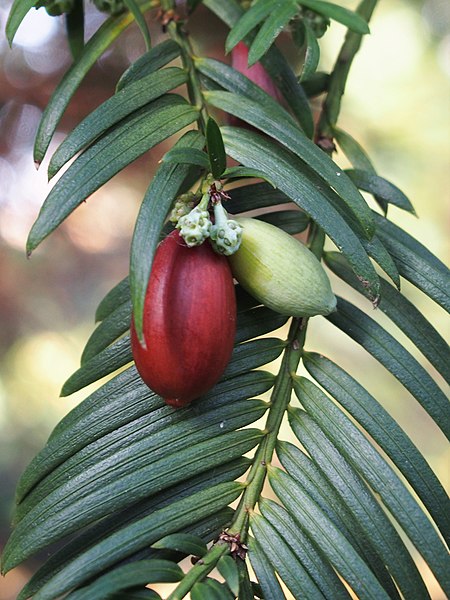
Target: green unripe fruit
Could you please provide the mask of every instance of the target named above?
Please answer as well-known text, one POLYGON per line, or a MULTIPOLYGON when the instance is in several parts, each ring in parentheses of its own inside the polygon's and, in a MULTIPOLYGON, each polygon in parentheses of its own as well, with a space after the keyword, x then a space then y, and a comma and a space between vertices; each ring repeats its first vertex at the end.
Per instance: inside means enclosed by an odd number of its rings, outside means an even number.
POLYGON ((266 306, 281 314, 298 317, 319 315, 327 315, 336 309, 336 299, 331 289, 329 280, 322 266, 313 253, 304 245, 277 227, 256 219, 243 218, 235 218, 243 227, 241 246, 237 252, 228 258, 234 276, 244 289, 266 306))

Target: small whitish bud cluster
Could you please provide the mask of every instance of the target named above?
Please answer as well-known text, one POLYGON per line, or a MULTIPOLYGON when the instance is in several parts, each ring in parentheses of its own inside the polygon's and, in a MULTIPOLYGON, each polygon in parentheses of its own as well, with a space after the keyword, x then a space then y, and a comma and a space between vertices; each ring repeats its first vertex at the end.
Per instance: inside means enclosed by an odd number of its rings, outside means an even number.
POLYGON ((125 6, 122 0, 93 0, 94 4, 97 9, 110 15, 117 15, 125 11, 125 6))
POLYGON ((177 224, 180 218, 188 214, 193 208, 195 204, 195 193, 189 192, 178 197, 172 210, 169 219, 173 224, 177 224))
POLYGON ((176 228, 180 230, 180 234, 188 246, 191 247, 200 245, 210 236, 211 221, 207 210, 203 210, 200 205, 193 209, 187 214, 181 217, 178 221, 176 228))
POLYGON ((228 219, 227 214, 221 203, 219 201, 214 207, 215 223, 211 228, 210 236, 213 248, 217 253, 229 256, 233 254, 238 250, 242 240, 242 226, 235 220, 228 219))
POLYGON ((44 7, 48 15, 53 16, 59 16, 66 13, 70 13, 73 9, 74 5, 74 0, 41 0, 36 4, 36 8, 44 7))

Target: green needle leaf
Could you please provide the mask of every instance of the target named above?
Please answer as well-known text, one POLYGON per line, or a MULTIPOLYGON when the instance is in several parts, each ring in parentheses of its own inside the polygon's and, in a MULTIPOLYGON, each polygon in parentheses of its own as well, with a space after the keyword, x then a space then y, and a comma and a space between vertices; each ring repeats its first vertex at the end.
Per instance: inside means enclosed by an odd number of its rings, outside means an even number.
POLYGON ((369 33, 369 28, 367 22, 358 14, 345 8, 332 3, 319 0, 299 0, 299 3, 304 6, 344 25, 353 32, 360 34, 365 34, 369 33))
POLYGON ((224 145, 220 130, 215 120, 209 117, 206 129, 206 142, 212 174, 214 178, 219 179, 226 169, 226 157, 224 145))
POLYGON ((292 0, 279 0, 261 27, 252 43, 249 51, 248 62, 249 66, 253 65, 261 59, 266 53, 284 28, 289 22, 298 12, 298 5, 292 0))

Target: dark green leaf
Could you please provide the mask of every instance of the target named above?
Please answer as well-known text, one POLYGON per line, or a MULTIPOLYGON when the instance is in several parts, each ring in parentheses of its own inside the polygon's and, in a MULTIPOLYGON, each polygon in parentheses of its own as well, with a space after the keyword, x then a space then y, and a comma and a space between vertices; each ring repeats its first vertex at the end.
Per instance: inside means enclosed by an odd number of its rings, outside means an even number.
MULTIPOLYGON (((212 486, 231 481, 240 476, 249 468, 249 459, 240 458, 215 469, 213 473, 202 474, 184 481, 159 494, 103 519, 86 529, 53 554, 47 561, 32 577, 19 596, 18 600, 22 600, 32 595, 64 568, 103 538, 121 530, 137 520, 147 516, 151 513, 171 504, 174 500, 180 500, 212 486)), ((218 536, 221 530, 230 523, 233 513, 231 508, 222 508, 216 513, 178 530, 201 536, 207 543, 218 536)), ((146 546, 130 554, 125 552, 124 556, 118 555, 116 560, 162 557, 168 555, 160 550, 155 550, 146 546)), ((103 572, 103 566, 99 565, 98 573, 103 572)))
MULTIPOLYGON (((381 299, 377 307, 384 313, 403 331, 441 374, 450 385, 450 350, 448 345, 436 329, 428 322, 420 311, 404 296, 383 279, 381 279, 381 299)), ((363 286, 355 277, 342 255, 333 252, 325 254, 325 261, 329 268, 343 280, 364 295, 363 286)))
POLYGON ((450 436, 450 422, 448 408, 448 400, 429 374, 395 338, 362 311, 343 299, 338 297, 338 311, 326 317, 326 318, 360 344, 400 381, 411 394, 415 397, 434 420, 448 438, 450 436))
POLYGON ((151 39, 149 29, 140 7, 134 0, 123 0, 124 3, 133 16, 142 34, 147 51, 151 50, 151 39))
MULTIPOLYGON (((278 110, 274 110, 268 106, 262 106, 249 98, 245 99, 229 92, 211 91, 205 93, 205 97, 212 105, 236 116, 277 140, 294 153, 312 170, 324 180, 330 187, 334 188, 352 212, 369 238, 374 234, 374 226, 371 212, 362 196, 340 168, 322 151, 310 140, 301 134, 299 128, 292 124, 290 120, 284 119, 278 114, 278 110)), ((269 173, 270 178, 275 182, 275 178, 269 173)), ((230 129, 224 128, 224 132, 230 129)))
POLYGON ((377 227, 377 234, 394 259, 400 273, 404 277, 416 286, 450 313, 450 274, 446 266, 418 241, 400 228, 379 215, 374 214, 377 227))
POLYGON ((315 353, 305 353, 303 360, 305 366, 308 371, 320 384, 326 390, 357 420, 388 455, 412 486, 434 519, 447 543, 450 539, 450 516, 448 510, 448 497, 438 479, 422 455, 406 434, 384 408, 354 379, 337 365, 325 357, 315 353))
POLYGON ((104 320, 108 316, 121 304, 127 302, 130 298, 130 293, 128 277, 126 277, 117 284, 102 300, 96 309, 95 318, 96 322, 104 320))
POLYGON ((133 113, 164 94, 185 82, 187 78, 186 72, 175 67, 171 67, 152 73, 128 86, 107 100, 85 118, 64 140, 52 156, 48 169, 49 177, 53 177, 63 165, 67 163, 75 154, 89 145, 109 129, 133 113))
POLYGON ((249 539, 249 558, 257 577, 264 595, 264 600, 286 600, 285 596, 272 566, 262 546, 257 540, 257 539, 250 536, 249 539))
POLYGON ((267 52, 283 29, 298 12, 299 9, 294 0, 279 0, 273 8, 271 12, 262 25, 251 45, 249 52, 248 61, 249 66, 253 65, 261 59, 267 52))
POLYGON ((298 559, 304 566, 322 593, 324 598, 333 598, 333 600, 348 600, 350 597, 344 586, 331 566, 327 561, 320 549, 315 546, 308 537, 307 533, 303 531, 285 509, 278 504, 271 500, 263 499, 259 504, 263 516, 274 528, 289 544, 298 559))
POLYGON ((77 61, 80 57, 84 49, 84 11, 83 0, 76 0, 73 9, 65 15, 65 21, 69 47, 74 61, 77 61))
POLYGON ((287 474, 280 470, 271 467, 269 471, 270 482, 275 492, 289 512, 310 537, 321 549, 333 566, 359 597, 364 598, 376 598, 380 600, 390 600, 388 595, 375 577, 372 571, 334 524, 305 491, 300 484, 287 474))
POLYGON ((345 172, 359 189, 366 191, 385 202, 392 204, 398 207, 415 214, 414 208, 409 200, 401 190, 385 179, 372 172, 359 169, 348 169, 345 172))
POLYGON ((6 24, 5 31, 7 39, 11 46, 16 33, 22 21, 26 15, 36 4, 37 0, 14 0, 14 1, 9 11, 8 19, 6 24))
POLYGON ((310 26, 304 21, 306 49, 300 80, 302 81, 309 79, 315 72, 319 63, 320 57, 320 48, 316 37, 310 26))
POLYGON ((223 174, 223 178, 231 179, 250 178, 254 178, 263 179, 273 187, 275 187, 273 184, 265 174, 259 171, 240 166, 235 167, 231 167, 226 169, 223 174))
POLYGON ((226 583, 235 596, 238 596, 239 592, 239 573, 237 564, 235 560, 230 556, 226 555, 222 556, 217 565, 217 568, 219 572, 225 580, 226 583))
MULTIPOLYGON (((39 550, 105 515, 126 507, 152 494, 169 487, 185 479, 188 473, 192 476, 234 459, 251 450, 258 442, 262 435, 259 430, 249 429, 228 432, 218 436, 220 429, 217 424, 215 437, 196 444, 189 444, 181 450, 178 444, 177 451, 155 459, 149 465, 144 456, 139 456, 139 447, 134 449, 135 458, 123 457, 120 474, 115 474, 116 464, 113 472, 107 470, 107 458, 104 463, 103 477, 97 481, 95 477, 95 465, 58 488, 33 508, 19 523, 13 532, 4 551, 4 569, 8 570, 39 550), (144 461, 145 466, 136 464, 136 460, 144 461), (79 481, 80 485, 74 487, 75 481, 79 481)), ((162 436, 152 436, 153 439, 162 436)))
POLYGON ((236 24, 240 17, 244 14, 244 10, 240 5, 237 0, 227 0, 227 2, 223 2, 223 0, 203 0, 203 4, 231 28, 232 26, 236 24))
POLYGON ((135 82, 165 66, 180 55, 180 48, 178 44, 171 39, 167 39, 154 47, 139 58, 123 73, 116 87, 116 91, 118 92, 131 83, 135 82))
POLYGON ((198 112, 179 96, 167 95, 158 99, 124 119, 114 128, 108 132, 86 150, 69 168, 58 181, 48 195, 32 228, 27 241, 27 252, 31 253, 45 237, 49 235, 81 202, 126 166, 147 151, 168 137, 196 120, 198 112))
POLYGON ((194 148, 188 148, 174 147, 167 152, 160 162, 167 163, 188 164, 197 166, 208 171, 210 167, 208 155, 202 150, 194 148))
MULTIPOLYGON (((340 452, 361 475, 381 498, 390 512, 402 527, 407 535, 424 558, 444 590, 448 592, 450 584, 450 562, 448 554, 433 526, 416 501, 390 466, 344 413, 316 387, 310 383, 302 386, 301 402, 340 452)), ((301 428, 296 429, 297 434, 301 428)))
POLYGON ((206 578, 205 580, 207 591, 206 596, 203 596, 203 598, 211 598, 211 600, 235 600, 235 595, 231 593, 231 592, 226 584, 220 583, 215 579, 211 578, 206 578))
POLYGON ((64 384, 61 391, 61 396, 67 396, 98 380, 124 366, 132 361, 132 357, 130 341, 130 336, 126 335, 83 364, 76 372, 72 374, 64 384))
POLYGON ((202 556, 208 551, 206 545, 200 537, 191 534, 183 533, 175 533, 164 537, 152 544, 152 548, 163 549, 168 549, 180 552, 187 555, 202 556))
POLYGON ((183 576, 183 572, 177 564, 166 560, 156 559, 135 562, 121 566, 96 579, 93 583, 74 592, 67 596, 68 600, 102 600, 105 598, 109 598, 112 593, 131 588, 137 585, 146 585, 151 583, 176 582, 181 580, 183 576))
MULTIPOLYGON (((168 212, 184 181, 191 171, 191 166, 168 163, 163 163, 159 167, 146 192, 137 218, 131 246, 130 271, 130 282, 134 323, 138 337, 141 337, 144 302, 155 251, 158 243, 161 230, 168 212)), ((204 144, 204 138, 198 131, 188 131, 175 145, 173 150, 179 150, 200 151, 204 144)))
POLYGON ((285 539, 282 538, 279 531, 270 524, 265 518, 258 514, 253 513, 250 518, 250 526, 254 536, 262 545, 269 558, 270 563, 274 566, 278 574, 292 593, 295 598, 307 598, 313 600, 322 600, 323 596, 321 592, 294 552, 285 539))
MULTIPOLYGON (((291 425, 297 437, 358 520, 379 556, 388 567, 400 590, 405 597, 413 596, 419 598, 428 599, 428 594, 415 564, 397 532, 361 478, 354 471, 320 429, 309 415, 297 409, 292 409, 289 415, 291 425)), ((301 402, 315 393, 322 398, 323 394, 314 384, 303 378, 294 378, 294 389, 301 402)))
MULTIPOLYGON (((148 515, 130 524, 116 532, 100 540, 57 572, 48 580, 35 597, 41 600, 49 600, 64 593, 80 583, 87 580, 109 566, 141 549, 148 547, 154 542, 168 534, 173 533, 206 517, 212 515, 232 502, 239 496, 243 489, 242 484, 233 482, 220 484, 209 488, 177 501, 148 515)), ((21 562, 19 557, 23 552, 23 547, 4 554, 3 569, 8 570, 10 564, 21 562)))
POLYGON ((258 307, 239 314, 237 319, 238 327, 236 337, 236 344, 275 330, 284 325, 289 318, 279 314, 265 307, 258 307))
POLYGON ((239 213, 261 208, 274 207, 272 206, 291 202, 289 198, 281 191, 265 183, 257 183, 234 188, 228 191, 231 197, 226 203, 226 208, 229 213, 239 213))
POLYGON ((245 12, 232 28, 227 37, 225 45, 226 52, 228 53, 249 33, 260 23, 280 4, 280 0, 259 0, 245 12))
POLYGON ((340 129, 335 128, 333 132, 335 138, 343 152, 355 169, 363 170, 369 172, 375 173, 375 170, 368 156, 365 151, 357 141, 347 133, 340 129))
POLYGON ((230 378, 267 364, 279 357, 285 347, 285 343, 278 338, 264 338, 236 345, 234 348, 231 359, 222 377, 222 380, 230 378))
POLYGON ((226 169, 226 155, 221 133, 216 121, 211 117, 209 117, 206 129, 206 142, 212 174, 214 178, 219 179, 226 169))
MULTIPOLYGON (((387 590, 391 598, 399 600, 400 597, 389 572, 374 548, 371 540, 362 527, 356 515, 354 515, 338 493, 316 464, 301 450, 289 443, 278 441, 277 446, 277 454, 281 463, 290 475, 299 483, 306 493, 341 533, 375 575, 382 587, 387 590)), ((305 533, 309 536, 309 531, 305 528, 305 533)))
POLYGON ((274 225, 293 235, 304 231, 310 223, 309 217, 302 211, 294 210, 278 211, 256 215, 258 219, 274 225))
POLYGON ((308 79, 302 80, 302 87, 306 95, 310 98, 319 95, 328 91, 329 81, 330 77, 328 73, 322 72, 314 72, 308 79))
POLYGON ((98 326, 88 340, 81 357, 81 366, 102 351, 122 335, 127 332, 130 326, 131 302, 129 301, 121 305, 98 326))
POLYGON ((358 276, 367 282, 367 288, 374 300, 379 294, 379 284, 378 277, 359 239, 326 197, 318 191, 315 185, 311 183, 311 171, 295 156, 271 142, 254 133, 235 128, 223 127, 223 135, 228 155, 252 168, 261 169, 270 175, 277 187, 295 202, 321 226, 347 258, 358 276))
POLYGON ((367 22, 358 14, 345 8, 332 3, 319 0, 299 0, 300 4, 308 8, 340 23, 344 25, 353 32, 361 34, 365 34, 369 33, 369 28, 367 22))
MULTIPOLYGON (((85 76, 92 66, 103 53, 123 31, 134 21, 133 17, 128 11, 118 16, 108 18, 104 23, 90 39, 85 46, 82 56, 66 73, 56 89, 46 107, 41 119, 35 141, 34 156, 35 162, 40 164, 47 150, 54 132, 70 100, 85 76)), ((146 0, 141 6, 142 10, 148 9, 151 4, 151 0, 146 0)))

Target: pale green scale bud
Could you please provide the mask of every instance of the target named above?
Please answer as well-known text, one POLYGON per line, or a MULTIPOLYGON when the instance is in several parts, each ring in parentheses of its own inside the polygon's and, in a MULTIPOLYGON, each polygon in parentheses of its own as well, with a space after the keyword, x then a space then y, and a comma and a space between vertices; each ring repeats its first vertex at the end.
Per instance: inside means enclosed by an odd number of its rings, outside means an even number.
POLYGON ((176 225, 181 217, 185 216, 191 211, 194 206, 195 202, 195 195, 192 193, 186 193, 188 194, 183 194, 177 199, 173 208, 170 214, 169 221, 176 225))
POLYGON ((219 254, 229 256, 235 253, 239 248, 242 238, 242 227, 237 221, 229 219, 225 210, 219 201, 214 207, 215 223, 211 228, 210 236, 213 249, 219 254))
POLYGON ((188 246, 191 247, 200 245, 210 236, 211 223, 208 211, 202 209, 199 205, 193 209, 186 215, 182 216, 178 221, 176 228, 180 230, 180 234, 188 246))

